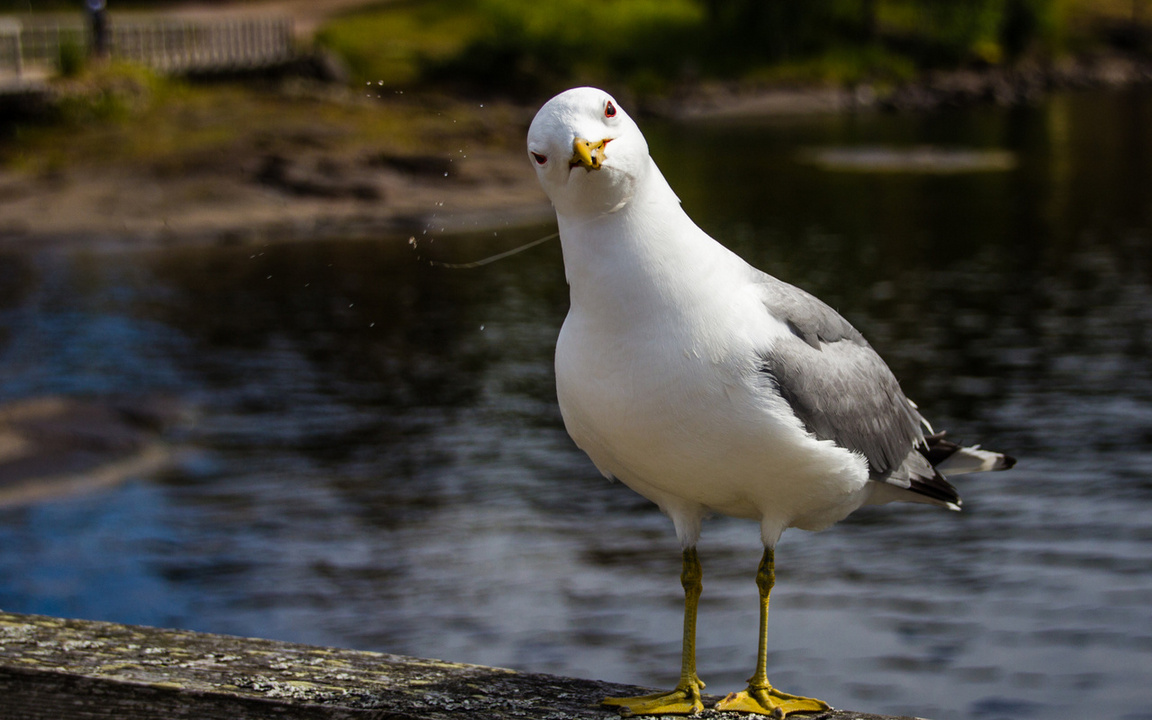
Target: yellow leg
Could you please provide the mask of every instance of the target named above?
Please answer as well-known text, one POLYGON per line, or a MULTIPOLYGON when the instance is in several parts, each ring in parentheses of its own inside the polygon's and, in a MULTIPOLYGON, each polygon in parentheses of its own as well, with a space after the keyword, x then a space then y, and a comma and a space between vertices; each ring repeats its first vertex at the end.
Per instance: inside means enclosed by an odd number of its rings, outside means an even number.
POLYGON ((695 651, 696 623, 698 603, 702 588, 702 569, 695 546, 684 550, 681 580, 685 596, 681 678, 675 689, 669 692, 635 697, 605 698, 601 704, 619 707, 622 715, 694 714, 703 710, 701 691, 705 686, 696 674, 695 651))
POLYGON ((746 690, 730 694, 715 705, 716 710, 749 712, 782 718, 794 712, 818 712, 830 709, 829 705, 819 700, 780 692, 771 686, 767 677, 767 623, 770 594, 775 578, 773 549, 766 547, 757 575, 757 582, 761 601, 759 646, 757 666, 746 690))

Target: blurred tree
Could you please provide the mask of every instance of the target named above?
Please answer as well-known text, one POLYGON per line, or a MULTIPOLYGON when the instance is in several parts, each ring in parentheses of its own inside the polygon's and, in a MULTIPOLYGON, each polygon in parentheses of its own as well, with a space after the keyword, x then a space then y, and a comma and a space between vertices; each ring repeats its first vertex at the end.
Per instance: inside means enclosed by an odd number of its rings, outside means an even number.
POLYGON ((754 57, 765 60, 778 60, 825 48, 843 36, 845 30, 859 30, 867 25, 869 12, 874 15, 874 0, 704 0, 714 45, 725 54, 740 57, 754 57))
POLYGON ((1035 10, 1027 0, 1007 0, 1001 19, 999 31, 1000 45, 1006 58, 1010 60, 1018 59, 1029 47, 1037 37, 1039 25, 1038 16, 1035 10))

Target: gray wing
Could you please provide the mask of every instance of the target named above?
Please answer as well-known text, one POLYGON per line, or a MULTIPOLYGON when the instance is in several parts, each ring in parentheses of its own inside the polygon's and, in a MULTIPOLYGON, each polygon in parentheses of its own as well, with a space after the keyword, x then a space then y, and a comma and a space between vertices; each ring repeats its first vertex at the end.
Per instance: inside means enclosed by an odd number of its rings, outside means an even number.
POLYGON ((932 467, 916 446, 924 446, 924 420, 903 393, 893 373, 857 330, 829 306, 808 293, 765 274, 760 281, 766 310, 787 324, 793 333, 762 354, 761 368, 811 434, 863 455, 868 461, 872 477, 946 503, 957 503, 959 499, 955 491, 932 467))

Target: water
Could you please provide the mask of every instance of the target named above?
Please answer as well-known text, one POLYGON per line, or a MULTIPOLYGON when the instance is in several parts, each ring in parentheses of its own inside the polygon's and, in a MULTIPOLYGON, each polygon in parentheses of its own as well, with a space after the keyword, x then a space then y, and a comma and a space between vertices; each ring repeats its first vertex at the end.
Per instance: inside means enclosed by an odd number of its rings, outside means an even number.
MULTIPOLYGON (((0 511, 0 606, 6 610, 150 624, 394 652, 659 686, 676 682, 680 625, 679 551, 669 522, 644 500, 602 479, 564 434, 554 395, 550 355, 568 301, 557 242, 477 270, 446 270, 415 259, 471 260, 547 234, 547 227, 440 240, 356 242, 135 252, 9 252, 0 257, 0 393, 8 400, 47 394, 172 396, 195 411, 171 433, 181 451, 176 468, 104 491, 0 511)), ((938 718, 1152 718, 1152 268, 1152 94, 1062 95, 1034 109, 976 109, 940 115, 836 117, 681 126, 646 123, 652 151, 692 215, 751 262, 821 295, 865 332, 936 426, 1021 458, 1013 472, 959 479, 964 513, 908 506, 867 509, 825 533, 787 532, 779 548, 768 673, 776 685, 852 709, 938 718), (1014 169, 975 174, 925 175, 829 172, 809 161, 817 148, 920 146, 1015 153, 1014 169)), ((698 665, 712 692, 740 689, 755 660, 757 530, 753 523, 716 518, 705 523, 698 665)))

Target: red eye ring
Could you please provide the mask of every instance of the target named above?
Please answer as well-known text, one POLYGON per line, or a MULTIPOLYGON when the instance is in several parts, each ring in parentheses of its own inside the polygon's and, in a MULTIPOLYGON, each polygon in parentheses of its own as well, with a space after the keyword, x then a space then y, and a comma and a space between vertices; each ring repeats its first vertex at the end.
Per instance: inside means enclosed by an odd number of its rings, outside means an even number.
POLYGON ((605 117, 610 118, 614 117, 617 113, 617 110, 613 103, 609 100, 606 105, 604 112, 605 117))
POLYGON ((534 160, 538 165, 544 165, 547 161, 547 156, 536 152, 530 151, 530 154, 534 160))

